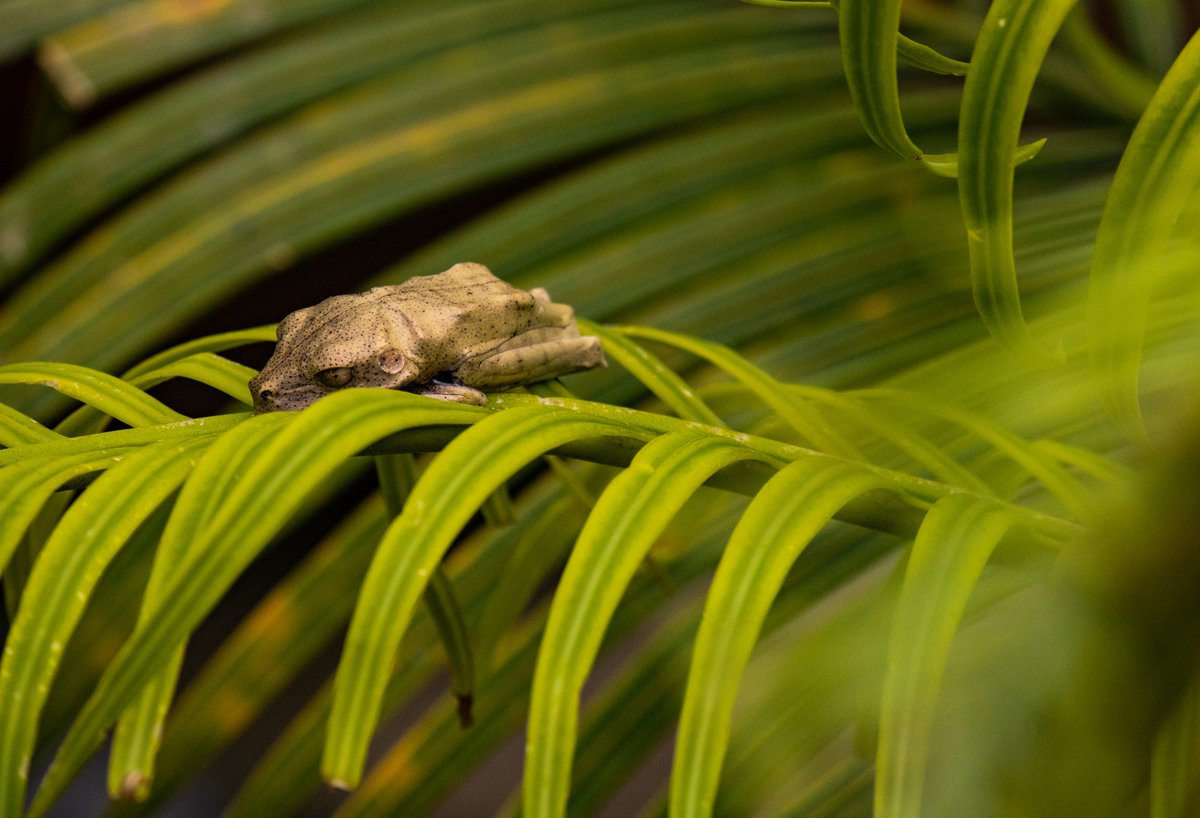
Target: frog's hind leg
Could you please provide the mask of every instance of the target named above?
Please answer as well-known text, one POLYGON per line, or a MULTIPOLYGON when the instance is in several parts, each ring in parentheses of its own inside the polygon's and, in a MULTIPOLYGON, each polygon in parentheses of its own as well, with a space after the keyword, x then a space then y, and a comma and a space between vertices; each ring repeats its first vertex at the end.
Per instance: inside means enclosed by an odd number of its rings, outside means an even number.
POLYGON ((599 339, 591 336, 560 335, 556 338, 536 343, 510 347, 484 358, 471 361, 458 370, 457 375, 462 382, 478 388, 505 388, 552 379, 570 373, 606 365, 599 339))

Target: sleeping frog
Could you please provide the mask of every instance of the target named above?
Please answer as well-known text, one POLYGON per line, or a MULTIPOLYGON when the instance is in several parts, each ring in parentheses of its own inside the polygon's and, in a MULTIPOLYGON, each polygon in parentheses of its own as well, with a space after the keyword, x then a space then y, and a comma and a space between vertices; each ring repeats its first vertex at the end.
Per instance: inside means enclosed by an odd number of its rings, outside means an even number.
POLYGON ((414 277, 399 285, 378 287, 358 295, 339 295, 287 315, 277 328, 277 349, 259 374, 249 382, 256 412, 303 409, 326 394, 353 386, 400 389, 444 400, 480 405, 486 402, 485 392, 503 390, 606 364, 598 337, 581 336, 571 307, 551 302, 544 289, 521 290, 497 278, 483 264, 461 263, 437 275, 414 277))

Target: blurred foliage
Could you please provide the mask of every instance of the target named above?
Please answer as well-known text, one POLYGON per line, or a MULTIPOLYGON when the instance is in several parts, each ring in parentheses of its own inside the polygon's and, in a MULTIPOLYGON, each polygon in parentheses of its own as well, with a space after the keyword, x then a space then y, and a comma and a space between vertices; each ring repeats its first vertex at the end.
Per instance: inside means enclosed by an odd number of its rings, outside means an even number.
POLYGON ((0 195, 0 544, 8 627, 0 674, 0 816, 99 814, 109 794, 108 814, 420 816, 1196 816, 1200 797, 1200 665, 1197 653, 1200 332, 1196 280, 1200 218, 1200 11, 1176 0, 839 0, 832 2, 429 0, 5 0, 0 9, 11 176, 0 195), (268 354, 275 320, 325 296, 439 271, 467 259, 572 306, 604 343, 612 367, 463 408, 395 392, 343 392, 301 413, 248 416, 246 382, 268 354), (109 751, 83 766, 116 724, 109 751), (459 726, 469 697, 475 725, 459 726))

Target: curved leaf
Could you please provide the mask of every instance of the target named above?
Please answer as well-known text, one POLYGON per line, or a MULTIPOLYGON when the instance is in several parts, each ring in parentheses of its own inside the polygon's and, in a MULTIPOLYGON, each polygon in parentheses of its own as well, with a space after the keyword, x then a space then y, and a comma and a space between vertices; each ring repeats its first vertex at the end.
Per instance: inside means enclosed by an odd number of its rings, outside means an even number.
MULTIPOLYGON (((361 505, 259 603, 238 626, 174 703, 166 726, 149 801, 136 805, 125 804, 109 811, 109 816, 143 815, 181 786, 187 777, 213 761, 223 749, 252 724, 348 620, 356 589, 387 521, 377 497, 361 505), (222 716, 213 720, 214 711, 222 716)), ((312 781, 318 780, 314 762, 312 781)))
MULTIPOLYGON (((175 579, 162 595, 172 601, 123 645, 67 734, 38 791, 30 812, 43 815, 96 745, 105 727, 112 724, 153 675, 168 665, 175 647, 179 646, 246 566, 321 480, 343 460, 381 438, 405 428, 428 424, 465 424, 478 418, 481 410, 451 406, 402 392, 366 389, 348 390, 328 396, 303 412, 288 416, 286 427, 278 431, 279 420, 269 413, 244 420, 266 445, 237 478, 237 484, 255 489, 228 494, 206 528, 203 536, 191 544, 189 558, 176 569, 175 579)), ((209 449, 206 458, 228 458, 257 443, 237 440, 232 447, 222 437, 209 449)), ((229 487, 213 486, 214 492, 227 492, 229 487)))
POLYGON ((581 332, 600 337, 606 356, 618 363, 682 418, 714 426, 725 426, 723 422, 684 381, 660 360, 638 345, 631 342, 621 333, 585 320, 578 320, 581 332))
POLYGON ((51 3, 35 2, 10 2, 0 5, 0 59, 7 59, 22 49, 29 47, 45 34, 123 3, 128 0, 66 0, 62 2, 51 3))
POLYGON ((933 73, 954 76, 966 76, 970 67, 969 63, 947 57, 928 46, 913 40, 901 34, 898 41, 898 56, 901 61, 913 67, 933 73))
POLYGON ((230 414, 211 417, 183 420, 179 422, 140 427, 26 445, 9 449, 0 450, 0 467, 39 459, 64 457, 77 454, 129 447, 138 447, 160 442, 219 433, 238 425, 247 419, 248 414, 230 414))
MULTIPOLYGON (((539 405, 560 407, 613 421, 632 424, 645 436, 694 429, 689 423, 673 417, 572 399, 541 398, 511 393, 492 395, 488 405, 500 408, 528 406, 533 402, 539 405)), ((919 528, 918 524, 909 525, 908 506, 869 495, 838 510, 834 516, 844 522, 911 537, 919 528)), ((894 469, 885 468, 864 460, 854 462, 857 467, 872 474, 887 489, 919 504, 930 504, 948 495, 961 492, 959 488, 894 469)), ((1077 535, 1081 528, 1079 524, 1016 504, 1001 502, 1002 507, 1043 536, 1057 542, 1077 535)), ((820 453, 767 438, 706 426, 708 432, 735 440, 767 456, 790 462, 798 458, 827 457, 820 453)), ((761 471, 738 472, 739 463, 713 476, 713 485, 750 496, 757 494, 763 482, 761 471)), ((562 447, 597 463, 624 464, 631 447, 620 447, 620 458, 617 450, 584 446, 585 440, 562 447)), ((831 462, 846 461, 843 457, 829 456, 831 462)), ((646 328, 634 328, 639 333, 646 328)))
POLYGON ((1194 266, 1195 237, 1176 253, 1168 251, 1172 230, 1182 211, 1193 200, 1200 175, 1200 33, 1193 37, 1162 82, 1135 129, 1119 165, 1111 187, 1097 237, 1091 273, 1088 309, 1088 341, 1093 375, 1106 410, 1127 434, 1143 441, 1146 437, 1138 397, 1138 380, 1150 294, 1161 277, 1194 266))
POLYGON ((62 439, 62 435, 55 431, 47 428, 34 419, 10 407, 6 404, 0 402, 0 447, 11 448, 29 444, 49 442, 62 439))
POLYGON ((916 818, 920 815, 921 797, 934 705, 950 646, 967 600, 994 548, 1014 523, 1006 512, 992 502, 960 495, 942 499, 931 508, 915 540, 892 624, 881 709, 875 785, 874 814, 880 818, 916 818))
POLYGON ((25 363, 0 366, 0 384, 21 384, 45 386, 80 401, 132 426, 168 423, 185 419, 182 415, 116 377, 85 367, 62 363, 25 363))
POLYGON ((172 378, 184 378, 213 387, 248 406, 252 403, 248 385, 249 380, 256 374, 255 370, 212 353, 202 352, 145 372, 135 377, 125 376, 130 383, 140 388, 146 389, 172 378))
POLYGON ((536 630, 529 627, 518 636, 512 650, 481 687, 481 720, 467 732, 462 731, 453 715, 441 710, 430 710, 382 757, 360 789, 350 795, 336 812, 337 818, 386 818, 397 815, 430 815, 439 800, 464 771, 483 761, 519 724, 527 705, 529 693, 528 679, 535 654, 536 630))
POLYGON ((0 663, 0 710, 8 714, 0 731, 0 815, 10 818, 20 817, 24 803, 24 789, 39 716, 63 648, 105 566, 139 526, 176 488, 191 470, 198 452, 212 441, 190 440, 148 447, 127 456, 98 479, 69 508, 45 546, 29 578, 0 663))
MULTIPOLYGON (((926 154, 912 141, 905 127, 900 102, 896 69, 898 55, 915 66, 940 73, 971 76, 976 57, 968 64, 946 58, 935 51, 898 34, 901 0, 838 0, 839 24, 844 69, 856 109, 866 131, 876 143, 903 158, 917 161, 937 175, 951 177, 958 175, 959 157, 954 154, 926 154)), ((1015 165, 1030 159, 1041 149, 1041 141, 1019 149, 1013 158, 1015 165)))
MULTIPOLYGON (((170 348, 154 355, 131 368, 122 375, 122 380, 145 390, 170 378, 179 377, 190 379, 216 388, 237 400, 249 404, 248 382, 255 371, 212 353, 261 341, 273 341, 275 337, 274 325, 203 337, 170 348)), ((84 406, 72 413, 55 428, 62 433, 73 435, 96 429, 96 425, 103 422, 103 416, 94 407, 84 406)))
MULTIPOLYGON (((923 164, 934 174, 948 178, 957 178, 959 171, 959 154, 926 154, 922 157, 923 164)), ((1047 139, 1040 139, 1025 145, 1017 146, 1013 155, 1013 167, 1018 166, 1038 156, 1045 144, 1047 139)))
POLYGON ((676 742, 670 785, 670 815, 674 818, 702 818, 711 814, 727 744, 736 692, 766 615, 795 559, 838 509, 857 497, 882 485, 877 477, 857 466, 819 458, 803 458, 782 469, 756 496, 734 530, 710 588, 695 645, 676 742))
MULTIPOLYGON (((450 666, 451 688, 458 701, 460 723, 465 727, 472 723, 472 703, 476 680, 474 654, 462 611, 449 578, 440 564, 434 570, 424 596, 425 603, 438 631, 450 666)), ((389 518, 393 519, 399 515, 416 479, 412 455, 379 455, 374 458, 377 475, 389 518)))
MULTIPOLYGON (((238 476, 269 442, 261 432, 266 425, 282 426, 292 421, 292 415, 276 414, 254 424, 242 424, 224 435, 220 447, 211 455, 202 457, 180 494, 166 523, 143 594, 137 627, 145 627, 170 598, 163 594, 176 578, 175 573, 187 560, 194 544, 203 540, 205 529, 223 498, 233 491, 238 476)), ((183 645, 175 649, 166 667, 147 681, 136 703, 125 710, 116 726, 110 755, 108 789, 113 798, 144 800, 150 788, 165 713, 174 694, 176 680, 183 657, 183 645)))
POLYGON ((838 0, 839 32, 845 73, 856 109, 868 134, 879 145, 903 158, 919 162, 923 152, 910 139, 904 126, 900 107, 897 71, 897 42, 900 16, 901 0, 838 0))
POLYGON ((209 335, 178 344, 156 353, 123 372, 122 378, 126 380, 134 380, 152 371, 162 369, 189 358, 206 353, 215 353, 259 342, 276 342, 276 325, 270 324, 247 329, 209 335))
MULTIPOLYGON (((790 419, 790 425, 798 431, 827 425, 820 416, 797 417, 797 407, 812 403, 821 403, 833 408, 839 416, 850 416, 908 453, 919 463, 928 466, 937 479, 984 494, 992 493, 983 483, 911 429, 894 429, 895 421, 879 415, 850 396, 841 395, 837 392, 794 384, 782 384, 732 351, 715 344, 679 333, 645 327, 624 326, 622 332, 690 351, 733 377, 770 407, 780 412, 781 419, 790 419), (797 401, 788 401, 788 396, 795 396, 797 401)), ((833 444, 840 438, 826 437, 827 443, 833 444)), ((839 452, 852 456, 850 451, 843 449, 839 452)), ((832 435, 837 433, 831 431, 823 434, 832 435)))
POLYGON ((781 383, 725 346, 683 334, 647 327, 622 326, 614 328, 627 335, 668 344, 695 354, 739 380, 800 434, 810 441, 818 448, 831 454, 861 459, 860 455, 854 445, 845 439, 810 408, 807 401, 793 401, 781 383))
MULTIPOLYGON (((320 758, 331 702, 332 684, 328 685, 300 712, 245 781, 226 813, 229 818, 251 818, 265 814, 290 815, 300 810, 306 798, 321 788, 320 758)), ((546 509, 556 507, 539 491, 533 493, 539 496, 526 507, 530 499, 524 492, 517 500, 522 507, 515 525, 500 531, 483 526, 455 550, 447 567, 471 608, 468 619, 480 631, 493 626, 498 633, 507 630, 521 610, 497 623, 491 617, 488 590, 511 581, 513 572, 506 570, 512 543, 524 529, 532 534, 539 520, 547 516, 546 509), (484 540, 476 558, 471 551, 477 540, 484 540)), ((427 687, 438 662, 435 634, 425 608, 418 607, 384 697, 384 712, 393 712, 427 687)), ((481 669, 490 670, 509 660, 511 643, 507 639, 501 650, 491 652, 498 661, 481 663, 481 669)), ((485 727, 492 716, 487 715, 490 697, 480 702, 482 716, 477 727, 485 727)), ((477 729, 465 733, 455 726, 453 742, 471 741, 477 729)), ((377 536, 361 568, 364 574, 378 540, 377 536)), ((351 610, 355 601, 352 591, 345 592, 351 610)), ((432 774, 445 765, 436 765, 423 768, 432 774)), ((487 689, 488 675, 481 674, 481 684, 487 689)), ((560 529, 551 529, 550 537, 561 536, 560 529)), ((549 551, 559 547, 545 539, 549 551)), ((412 747, 412 743, 402 740, 401 745, 412 747)), ((479 643, 486 646, 490 643, 480 638, 479 643)))
POLYGON ((693 433, 678 433, 654 439, 603 492, 582 531, 558 585, 539 652, 527 727, 523 814, 532 818, 565 815, 572 759, 574 755, 580 691, 593 664, 612 614, 651 546, 682 506, 712 474, 737 460, 762 457, 746 447, 725 439, 693 433))
MULTIPOLYGON (((932 48, 917 42, 901 34, 897 43, 897 55, 900 60, 911 66, 934 73, 957 76, 965 75, 969 67, 967 63, 944 56, 932 48)), ((839 0, 817 0, 811 3, 804 0, 741 0, 748 4, 768 7, 794 9, 799 8, 817 8, 838 10, 839 0)))
POLYGON ((9 562, 26 532, 48 499, 68 482, 74 478, 111 468, 130 450, 123 448, 110 448, 62 457, 38 458, 3 467, 0 471, 0 554, 0 574, 9 562))
POLYGON ((1022 312, 1013 253, 1013 170, 1017 162, 1018 138, 1031 91, 1049 44, 1076 0, 996 0, 989 9, 975 45, 964 89, 960 115, 958 169, 960 201, 967 233, 974 297, 980 316, 991 335, 1014 351, 1041 358, 1034 350, 1022 312))
POLYGON ((806 400, 825 404, 842 417, 852 419, 911 458, 915 464, 925 468, 938 480, 981 495, 995 494, 981 479, 954 460, 952 456, 910 425, 905 425, 895 416, 882 413, 858 399, 855 394, 847 394, 794 384, 792 389, 806 400))
POLYGON ((881 399, 957 425, 983 440, 1001 454, 1011 459, 1032 477, 1036 479, 1076 518, 1084 517, 1088 504, 1088 493, 1075 476, 1061 466, 1055 456, 1044 452, 1036 445, 984 417, 944 403, 925 399, 917 394, 895 389, 868 389, 855 393, 871 399, 881 399))
POLYGON ((398 646, 429 576, 469 517, 500 484, 533 458, 571 440, 586 437, 630 437, 644 441, 652 435, 633 426, 538 405, 496 414, 461 434, 429 465, 411 494, 400 517, 389 527, 365 580, 335 679, 334 700, 322 769, 326 780, 340 789, 352 789, 360 780, 369 740, 378 720, 385 686, 398 646))
POLYGON ((656 628, 651 640, 628 666, 620 668, 616 677, 608 679, 597 696, 585 701, 575 761, 572 766, 572 781, 569 815, 595 815, 600 813, 618 790, 659 749, 674 729, 684 684, 698 609, 697 601, 678 612, 672 611, 668 623, 656 628))
POLYGON ((56 78, 63 95, 79 107, 89 105, 97 98, 170 69, 177 68, 257 38, 328 15, 342 13, 363 4, 367 0, 325 0, 319 4, 302 0, 258 0, 250 12, 242 2, 222 2, 180 6, 149 0, 138 0, 61 32, 44 42, 40 57, 43 67, 56 78))

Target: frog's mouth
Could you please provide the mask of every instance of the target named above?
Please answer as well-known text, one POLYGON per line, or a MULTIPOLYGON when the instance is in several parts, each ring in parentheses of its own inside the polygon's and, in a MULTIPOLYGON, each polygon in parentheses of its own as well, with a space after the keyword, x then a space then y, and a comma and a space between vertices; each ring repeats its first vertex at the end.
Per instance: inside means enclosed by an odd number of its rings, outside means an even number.
POLYGON ((278 411, 298 411, 306 408, 328 392, 313 387, 285 388, 256 378, 250 382, 250 390, 255 415, 278 411))

